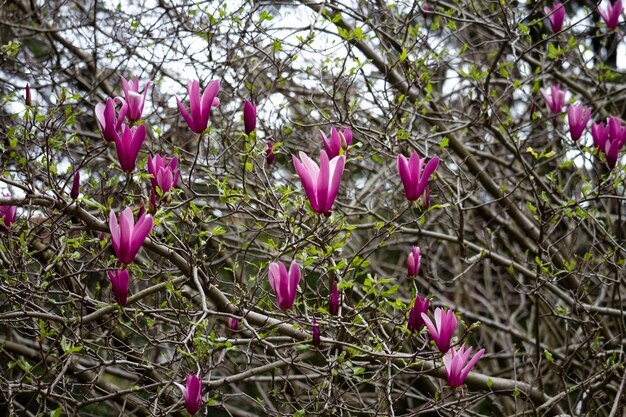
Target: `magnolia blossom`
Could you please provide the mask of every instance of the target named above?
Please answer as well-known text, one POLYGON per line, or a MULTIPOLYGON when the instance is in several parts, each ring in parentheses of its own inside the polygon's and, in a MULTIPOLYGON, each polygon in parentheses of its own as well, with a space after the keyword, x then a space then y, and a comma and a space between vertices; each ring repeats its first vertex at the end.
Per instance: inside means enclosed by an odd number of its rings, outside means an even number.
POLYGON ((468 364, 467 362, 472 352, 472 348, 470 347, 466 349, 465 344, 459 348, 451 348, 443 357, 446 375, 449 385, 454 388, 461 386, 471 370, 484 353, 484 349, 479 350, 471 359, 468 364))
MULTIPOLYGON (((0 218, 2 218, 4 228, 7 229, 16 221, 17 206, 7 205, 2 205, 0 208, 0 218)), ((6 198, 10 198, 12 196, 6 193, 2 195, 6 198)))
POLYGON ((339 310, 340 303, 338 290, 338 286, 337 281, 333 280, 332 288, 331 292, 329 296, 329 303, 328 310, 331 315, 337 315, 339 310))
POLYGON ((607 137, 604 145, 605 147, 604 151, 606 156, 608 167, 613 168, 616 166, 619 152, 626 141, 626 128, 622 124, 622 120, 618 118, 614 117, 608 119, 607 126, 607 137))
POLYGON ((125 125, 122 128, 122 135, 115 138, 116 149, 121 168, 125 172, 130 173, 134 171, 137 157, 146 136, 146 128, 144 124, 136 127, 129 127, 125 125))
POLYGON ((565 102, 565 98, 567 90, 560 88, 560 84, 555 85, 557 86, 552 86, 548 89, 541 90, 541 93, 547 105, 553 116, 553 122, 555 125, 557 121, 556 116, 562 112, 562 108, 565 102))
POLYGON ((568 111, 568 120, 571 138, 575 141, 579 140, 586 127, 591 115, 591 108, 584 108, 582 104, 575 104, 569 106, 568 111))
POLYGON ((114 272, 108 271, 109 278, 111 282, 113 293, 116 300, 120 306, 125 306, 127 301, 129 282, 130 277, 129 272, 125 269, 114 272))
POLYGON ((408 276, 413 277, 418 275, 421 263, 421 257, 420 248, 416 246, 412 246, 411 252, 408 256, 407 261, 407 268, 408 276))
POLYGON ((428 311, 430 299, 427 297, 423 299, 419 296, 416 296, 414 304, 409 313, 407 327, 409 331, 413 332, 421 330, 425 324, 422 314, 426 314, 428 311))
POLYGON ((612 169, 616 166, 620 151, 626 141, 626 128, 622 124, 622 120, 616 117, 608 118, 606 125, 602 122, 596 123, 592 123, 591 127, 591 131, 595 147, 598 149, 598 154, 604 153, 607 161, 607 165, 612 169))
POLYGON ((134 122, 141 119, 148 89, 152 84, 151 80, 147 83, 143 91, 143 96, 139 92, 139 78, 137 74, 134 81, 129 82, 123 77, 121 77, 122 85, 125 97, 125 102, 128 107, 128 111, 125 117, 130 121, 134 122))
POLYGON ((604 123, 601 121, 598 123, 593 122, 591 126, 591 131, 595 147, 599 149, 599 151, 604 152, 606 140, 607 140, 609 132, 604 123))
POLYGON ((441 308, 438 307, 434 312, 435 324, 433 324, 430 318, 425 313, 421 313, 421 316, 429 332, 431 338, 435 343, 439 350, 443 353, 447 352, 450 347, 451 339, 457 324, 457 319, 452 310, 445 311, 441 308))
POLYGON ((95 108, 95 113, 103 138, 109 142, 115 142, 119 137, 119 132, 123 121, 128 109, 128 105, 124 102, 116 119, 115 100, 107 97, 106 104, 98 103, 95 108))
POLYGON ((253 132, 256 128, 256 104, 248 100, 247 99, 244 103, 243 118, 244 116, 244 129, 246 134, 248 135, 253 132))
POLYGON ((179 176, 178 159, 176 156, 172 158, 168 165, 167 162, 167 157, 157 154, 150 158, 149 157, 147 163, 148 171, 152 176, 151 181, 153 188, 160 188, 164 193, 177 186, 179 176))
POLYGON ((598 11, 600 15, 609 29, 615 29, 619 23, 619 19, 624 9, 623 8, 622 0, 615 0, 614 4, 611 4, 610 0, 606 0, 606 7, 598 7, 598 11))
POLYGON ((281 261, 269 263, 269 283, 276 296, 276 304, 283 310, 289 310, 294 304, 298 285, 301 278, 301 273, 300 268, 297 263, 293 260, 288 273, 285 266, 281 261))
POLYGON ((439 157, 435 157, 425 164, 426 158, 420 158, 418 153, 414 152, 408 161, 404 155, 400 154, 397 159, 397 168, 404 186, 406 198, 410 201, 417 201, 427 188, 429 179, 437 168, 439 163, 439 157))
POLYGON ((608 139, 613 140, 622 140, 626 134, 626 127, 623 126, 623 122, 620 118, 616 117, 612 117, 607 119, 607 129, 608 139))
POLYGON ((186 409, 189 414, 194 415, 199 411, 202 406, 202 380, 196 375, 188 375, 186 378, 186 386, 175 382, 175 383, 181 390, 183 394, 186 409))
POLYGON ((329 161, 328 157, 325 151, 320 151, 320 164, 319 166, 303 152, 299 153, 301 161, 294 156, 292 157, 294 165, 312 207, 315 212, 330 216, 331 209, 338 192, 342 174, 344 169, 345 159, 345 155, 337 156, 329 161))
POLYGON ((331 130, 330 138, 327 138, 324 133, 320 131, 324 147, 327 153, 329 158, 334 158, 342 153, 346 153, 348 148, 352 143, 352 133, 350 128, 340 129, 342 130, 337 130, 332 125, 331 130))
POLYGON ((544 7, 544 11, 550 23, 552 31, 556 33, 561 31, 562 26, 566 13, 564 6, 560 3, 556 2, 552 6, 552 8, 548 7, 544 7))
POLYGON ((275 158, 274 147, 274 143, 270 141, 268 141, 267 143, 266 141, 267 148, 265 152, 265 157, 268 165, 270 165, 274 162, 275 158))
POLYGON ((109 224, 113 248, 118 260, 123 264, 131 264, 153 226, 153 218, 144 212, 140 216, 135 225, 134 217, 131 208, 127 207, 120 215, 119 225, 115 213, 111 209, 109 220, 109 224))
POLYGON ((185 120, 190 128, 194 133, 201 134, 207 129, 211 107, 219 105, 219 100, 215 100, 220 88, 220 84, 219 80, 212 80, 204 91, 202 96, 198 80, 188 82, 188 91, 190 103, 190 110, 191 116, 180 100, 176 97, 178 107, 182 116, 185 120))

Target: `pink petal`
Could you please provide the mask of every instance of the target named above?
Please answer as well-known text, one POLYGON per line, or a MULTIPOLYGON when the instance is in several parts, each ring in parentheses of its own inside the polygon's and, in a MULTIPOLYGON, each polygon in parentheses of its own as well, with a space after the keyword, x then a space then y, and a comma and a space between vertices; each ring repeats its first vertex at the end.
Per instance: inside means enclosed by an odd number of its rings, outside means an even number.
POLYGON ((195 125, 194 121, 188 113, 187 110, 177 96, 176 98, 177 104, 180 112, 182 116, 190 128, 194 133, 198 133, 200 132, 196 132, 195 125))
POLYGON ((111 238, 114 251, 117 255, 119 253, 120 243, 120 231, 118 223, 117 218, 113 210, 111 210, 109 220, 109 226, 111 234, 111 238))
POLYGON ((326 213, 330 211, 330 207, 328 205, 329 183, 330 181, 330 170, 328 157, 325 151, 320 151, 320 161, 319 174, 317 178, 316 191, 317 197, 316 197, 319 207, 319 212, 326 213))
POLYGON ((330 211, 338 193, 342 176, 343 170, 344 172, 345 158, 344 154, 339 156, 337 156, 330 161, 330 171, 332 176, 327 199, 327 205, 328 211, 330 211))
MULTIPOLYGON (((316 189, 315 182, 317 180, 317 176, 313 176, 303 163, 294 156, 292 158, 296 171, 300 178, 302 185, 314 211, 319 212, 319 205, 317 199, 316 189)), ((301 152, 300 157, 304 159, 304 157, 309 158, 301 152)))

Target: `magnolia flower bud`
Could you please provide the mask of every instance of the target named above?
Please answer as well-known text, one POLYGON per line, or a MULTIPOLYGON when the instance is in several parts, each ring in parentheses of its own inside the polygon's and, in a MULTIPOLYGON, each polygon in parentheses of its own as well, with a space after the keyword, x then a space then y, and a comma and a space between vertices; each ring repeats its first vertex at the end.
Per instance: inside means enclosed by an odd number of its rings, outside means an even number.
POLYGON ((238 330, 239 322, 237 319, 230 317, 228 323, 228 327, 232 332, 236 332, 238 330))
POLYGON ((245 133, 248 135, 253 132, 256 128, 256 104, 248 100, 246 100, 244 104, 244 108, 243 112, 245 133))
POLYGON ((77 199, 78 195, 79 195, 80 181, 80 174, 78 170, 74 175, 72 187, 71 189, 70 196, 73 200, 77 199))
POLYGON ((312 342, 314 346, 319 347, 321 344, 321 340, 319 328, 317 322, 315 318, 313 318, 312 337, 312 342))
POLYGON ((25 105, 29 107, 31 107, 32 103, 31 92, 30 86, 27 82, 25 89, 25 105))

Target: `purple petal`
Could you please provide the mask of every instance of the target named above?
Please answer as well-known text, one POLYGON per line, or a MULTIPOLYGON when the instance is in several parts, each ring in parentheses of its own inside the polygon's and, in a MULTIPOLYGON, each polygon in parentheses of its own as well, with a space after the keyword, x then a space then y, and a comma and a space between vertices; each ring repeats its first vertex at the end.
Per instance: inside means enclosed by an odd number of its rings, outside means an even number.
POLYGON ((338 193, 343 172, 345 164, 345 155, 341 155, 337 156, 330 161, 331 182, 329 188, 327 200, 327 210, 330 211, 338 193))
POLYGON ((330 208, 328 205, 329 190, 330 174, 330 170, 328 157, 325 151, 320 151, 320 159, 319 174, 317 178, 316 185, 316 192, 317 196, 316 198, 319 205, 319 212, 324 213, 330 212, 330 208))
POLYGON ((202 132, 197 132, 197 130, 194 122, 190 115, 188 114, 187 110, 177 96, 176 98, 177 104, 180 112, 182 116, 190 128, 194 133, 200 133, 202 132))
POLYGON ((113 210, 111 210, 109 220, 109 228, 110 228, 112 244, 116 255, 119 253, 120 245, 120 229, 118 223, 117 218, 113 210))
MULTIPOLYGON (((302 185, 314 211, 319 212, 320 207, 317 198, 316 187, 317 175, 313 175, 309 169, 307 169, 306 165, 293 155, 292 158, 296 171, 300 178, 302 185)), ((310 160, 303 152, 300 152, 300 157, 303 161, 310 160)))
POLYGON ((143 244, 146 238, 152 230, 154 223, 152 216, 145 214, 139 218, 136 226, 134 228, 132 236, 132 245, 131 250, 134 258, 143 244))

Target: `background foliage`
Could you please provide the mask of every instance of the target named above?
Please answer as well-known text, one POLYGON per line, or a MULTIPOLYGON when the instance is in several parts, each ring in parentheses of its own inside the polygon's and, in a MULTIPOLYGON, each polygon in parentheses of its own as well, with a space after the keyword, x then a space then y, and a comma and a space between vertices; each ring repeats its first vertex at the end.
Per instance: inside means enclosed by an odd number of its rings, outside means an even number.
POLYGON ((569 1, 563 32, 552 34, 543 11, 544 2, 444 1, 429 3, 430 14, 424 17, 421 4, 410 1, 156 2, 45 1, 8 0, 0 3, 0 149, 2 189, 12 193, 0 202, 19 206, 17 222, 0 234, 0 415, 184 415, 178 383, 196 372, 204 379, 205 415, 542 415, 619 416, 623 411, 625 384, 624 161, 610 171, 587 133, 576 143, 570 139, 564 114, 554 124, 539 90, 558 83, 569 91, 567 101, 592 107, 592 120, 626 116, 624 17, 615 31, 607 30, 592 1, 569 1), (106 221, 109 211, 148 203, 150 184, 145 161, 150 154, 178 155, 182 167, 179 189, 155 213, 155 228, 132 266, 129 304, 122 309, 115 304, 106 272, 116 264, 106 221), (143 114, 149 133, 132 176, 121 172, 114 148, 101 138, 93 111, 95 104, 122 94, 119 76, 132 77, 155 81, 143 114), (447 387, 440 357, 425 335, 406 331, 406 313, 416 293, 432 296, 431 306, 452 307, 462 320, 456 340, 487 350, 461 391, 447 387), (352 128, 354 139, 331 218, 313 214, 290 161, 301 150, 315 157, 321 148, 320 129, 328 136, 331 125, 352 128), (173 96, 186 100, 186 82, 221 79, 220 106, 212 111, 210 129, 198 139, 181 119, 173 96), (431 208, 425 209, 406 201, 396 166, 396 156, 414 152, 442 159, 434 179, 430 180, 431 208), (303 265, 303 278, 294 309, 279 311, 267 280, 268 263, 278 259, 303 265), (243 135, 243 99, 257 101, 257 135, 243 135), (417 279, 406 277, 406 258, 413 244, 422 247, 422 269, 417 279), (339 318, 326 314, 329 288, 335 278, 343 294, 339 318), (312 317, 319 321, 323 342, 319 350, 310 345, 312 317), (81 197, 74 203, 68 196, 75 171, 81 171, 81 197), (276 163, 268 166, 264 157, 266 140, 278 143, 276 163), (242 320, 235 335, 226 327, 230 316, 242 320), (24 86, 30 82, 33 102, 25 107, 24 86))

